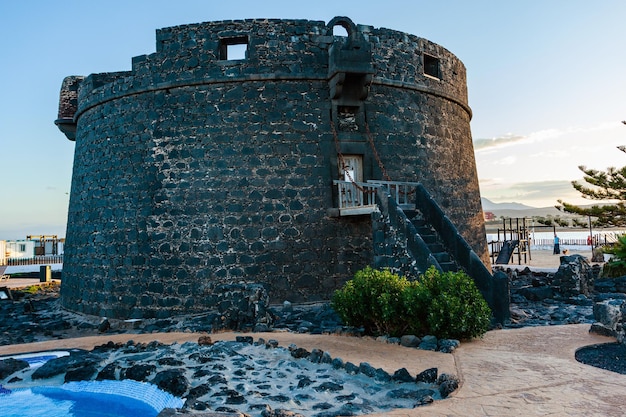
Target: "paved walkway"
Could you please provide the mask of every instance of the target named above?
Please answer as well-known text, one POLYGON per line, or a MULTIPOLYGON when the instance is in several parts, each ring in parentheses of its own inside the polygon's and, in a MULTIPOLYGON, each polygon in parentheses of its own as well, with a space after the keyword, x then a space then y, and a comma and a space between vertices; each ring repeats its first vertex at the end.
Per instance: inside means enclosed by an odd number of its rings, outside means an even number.
MULTIPOLYGON (((24 288, 37 285, 46 285, 45 281, 42 283, 39 278, 10 278, 10 279, 0 284, 0 287, 7 287, 10 289, 15 289, 24 288)), ((60 280, 53 279, 51 282, 60 283, 60 280)))
MULTIPOLYGON (((560 258, 565 254, 555 255, 551 251, 545 250, 532 250, 529 256, 525 257, 514 254, 511 259, 510 263, 506 265, 498 265, 502 267, 514 269, 523 269, 527 266, 533 270, 541 270, 547 272, 556 272, 560 265, 560 258)), ((591 264, 592 250, 568 250, 567 255, 573 255, 577 254, 586 258, 591 264)))
MULTIPOLYGON (((459 375, 461 387, 447 399, 417 409, 401 409, 383 414, 387 416, 427 416, 431 417, 458 416, 474 417, 483 416, 505 417, 536 416, 625 416, 626 376, 578 363, 574 358, 575 351, 582 346, 615 341, 610 338, 589 334, 589 324, 489 331, 482 340, 464 343, 452 354, 424 351, 385 344, 370 338, 299 334, 280 332, 251 334, 254 338, 276 339, 284 347, 292 343, 309 350, 317 348, 327 351, 333 356, 355 363, 366 362, 391 372, 403 367, 415 374, 431 367, 438 367, 440 371, 459 375)), ((145 342, 156 340, 166 343, 196 341, 199 335, 191 333, 158 333, 154 334, 141 334, 111 335, 41 342, 21 345, 0 346, 0 355, 52 349, 77 348, 90 349, 109 340, 123 342, 130 340, 145 342)), ((233 340, 238 333, 210 334, 213 340, 233 340)))

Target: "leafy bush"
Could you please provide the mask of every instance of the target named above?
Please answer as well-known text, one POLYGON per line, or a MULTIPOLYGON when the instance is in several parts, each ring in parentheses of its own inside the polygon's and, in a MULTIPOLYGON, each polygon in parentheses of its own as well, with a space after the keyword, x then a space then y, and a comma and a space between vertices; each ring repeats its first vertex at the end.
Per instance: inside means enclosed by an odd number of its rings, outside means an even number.
POLYGON ((439 337, 447 338, 468 339, 481 336, 489 329, 490 323, 491 311, 472 279, 463 272, 449 272, 441 273, 431 266, 425 273, 420 282, 427 290, 430 301, 427 318, 429 330, 439 337))
POLYGON ((402 293, 409 283, 406 279, 393 274, 388 270, 375 270, 370 267, 357 272, 352 280, 347 282, 343 288, 335 292, 331 303, 334 309, 346 324, 356 326, 363 326, 367 334, 396 334, 403 331, 405 326, 401 321, 395 319, 403 313, 402 293))
POLYGON ((620 277, 626 275, 626 235, 621 235, 618 239, 616 243, 610 247, 603 247, 603 252, 614 255, 609 262, 606 263, 603 267, 602 275, 605 277, 610 278, 620 277))
POLYGON ((610 261, 605 263, 602 270, 602 278, 617 278, 626 275, 626 262, 622 261, 610 261))
POLYGON ((482 336, 489 328, 491 312, 484 299, 469 276, 462 272, 451 272, 441 273, 432 267, 417 281, 411 282, 386 270, 379 271, 368 267, 356 273, 354 279, 346 283, 343 288, 335 292, 331 303, 346 325, 362 326, 368 334, 387 334, 393 336, 399 336, 403 334, 432 334, 442 338, 467 339, 482 336))

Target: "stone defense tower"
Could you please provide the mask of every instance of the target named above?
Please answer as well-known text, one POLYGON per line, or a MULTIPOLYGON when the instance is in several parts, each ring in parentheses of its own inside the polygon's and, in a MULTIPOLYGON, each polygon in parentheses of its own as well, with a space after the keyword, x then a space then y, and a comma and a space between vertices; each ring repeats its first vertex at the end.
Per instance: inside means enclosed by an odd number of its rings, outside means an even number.
POLYGON ((422 182, 484 263, 488 257, 470 127, 471 111, 467 104, 466 73, 463 63, 440 45, 406 33, 356 24, 342 16, 328 22, 301 20, 237 20, 184 25, 157 30, 156 53, 132 58, 132 71, 67 77, 62 84, 58 126, 76 144, 62 287, 62 306, 83 313, 120 318, 162 317, 205 311, 215 300, 213 293, 217 285, 244 282, 263 283, 274 302, 327 300, 354 272, 373 262, 372 222, 369 215, 337 216, 337 191, 332 181, 341 178, 337 154, 358 160, 359 179, 383 179, 383 170, 395 181, 422 182), (349 36, 333 36, 333 27, 344 26, 349 36), (245 50, 245 56, 232 59, 234 49, 245 50))

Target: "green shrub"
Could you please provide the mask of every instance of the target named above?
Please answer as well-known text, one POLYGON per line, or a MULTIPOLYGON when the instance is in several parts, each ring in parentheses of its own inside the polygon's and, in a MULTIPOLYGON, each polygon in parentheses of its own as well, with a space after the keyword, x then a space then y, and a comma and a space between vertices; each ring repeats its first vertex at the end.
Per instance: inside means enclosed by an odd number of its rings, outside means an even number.
POLYGON ((603 265, 602 273, 602 277, 607 278, 615 278, 620 277, 626 275, 626 261, 620 260, 611 260, 603 265))
POLYGON ((461 339, 469 339, 481 336, 488 330, 490 325, 491 311, 482 295, 471 278, 465 272, 449 272, 441 273, 431 266, 425 273, 420 282, 427 290, 430 301, 427 320, 430 331, 438 337, 461 339))
POLYGON ((626 275, 626 235, 620 236, 615 244, 609 247, 604 247, 603 250, 605 253, 612 254, 613 256, 610 261, 603 266, 602 275, 603 277, 612 278, 620 277, 626 275))
POLYGON ((431 302, 429 289, 418 281, 413 281, 405 290, 403 294, 403 303, 404 311, 403 318, 407 323, 406 327, 409 334, 421 335, 432 334, 428 325, 428 314, 429 306, 431 302))
POLYGON ((379 271, 368 267, 356 273, 354 278, 334 293, 331 304, 347 326, 362 326, 367 334, 399 336, 403 334, 432 334, 441 338, 467 339, 481 336, 488 330, 490 323, 491 311, 470 277, 463 272, 450 272, 442 273, 432 267, 417 281, 411 282, 386 270, 379 271))
POLYGON ((342 289, 336 291, 332 297, 331 305, 347 325, 356 326, 363 326, 367 334, 386 334, 395 335, 401 333, 407 325, 397 318, 403 314, 402 292, 410 284, 406 279, 392 273, 388 270, 375 270, 370 267, 357 272, 352 280, 347 282, 342 289))

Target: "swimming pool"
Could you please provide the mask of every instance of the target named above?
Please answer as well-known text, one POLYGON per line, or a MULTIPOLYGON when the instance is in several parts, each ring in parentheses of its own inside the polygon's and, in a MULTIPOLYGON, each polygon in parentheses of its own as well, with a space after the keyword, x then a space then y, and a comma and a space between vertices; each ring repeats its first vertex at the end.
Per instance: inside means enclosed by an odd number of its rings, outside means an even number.
POLYGON ((77 349, 73 349, 69 350, 62 350, 46 351, 26 353, 22 354, 10 355, 0 357, 0 360, 10 358, 26 361, 29 364, 30 368, 35 369, 41 366, 49 360, 65 356, 69 356, 71 351, 77 351, 77 349))
POLYGON ((166 408, 181 408, 184 401, 160 390, 155 385, 129 380, 121 381, 84 381, 67 383, 60 386, 47 386, 18 389, 5 394, 0 394, 0 417, 28 417, 32 416, 61 417, 156 417, 160 411, 166 408))

